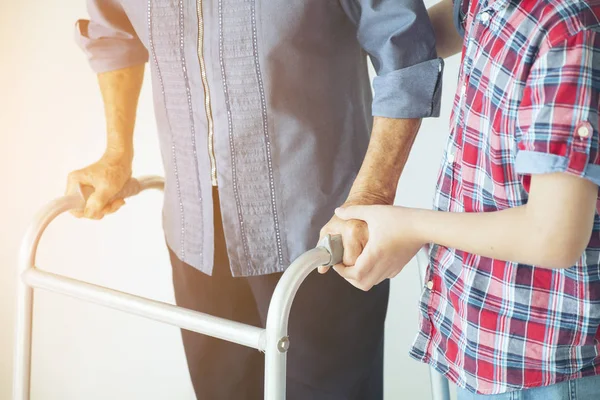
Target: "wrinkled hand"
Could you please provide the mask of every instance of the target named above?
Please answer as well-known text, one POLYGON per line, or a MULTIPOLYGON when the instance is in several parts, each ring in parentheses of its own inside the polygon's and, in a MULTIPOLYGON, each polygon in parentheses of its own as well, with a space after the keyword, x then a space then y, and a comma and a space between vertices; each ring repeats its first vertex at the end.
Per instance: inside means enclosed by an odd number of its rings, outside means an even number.
POLYGON ((417 237, 415 216, 418 211, 406 208, 390 206, 353 206, 336 209, 336 216, 344 221, 359 220, 368 226, 368 241, 353 266, 341 267, 335 265, 334 270, 356 287, 362 290, 367 291, 384 280, 395 277, 414 256, 425 243, 425 241, 417 237))
MULTIPOLYGON (((341 268, 349 266, 353 266, 369 240, 369 233, 365 222, 358 220, 344 220, 334 215, 330 221, 320 230, 320 240, 328 234, 335 235, 341 235, 344 249, 342 264, 335 266, 341 268)), ((386 201, 376 196, 365 194, 363 195, 355 195, 348 199, 341 207, 346 207, 364 205, 381 204, 386 201)), ((319 267, 318 271, 322 274, 326 273, 330 267, 319 267)))
POLYGON ((113 213, 126 203, 123 199, 113 199, 124 186, 131 177, 132 173, 132 162, 131 157, 123 156, 116 156, 104 155, 100 160, 88 166, 70 173, 68 179, 66 195, 79 195, 79 186, 88 186, 92 188, 94 192, 87 199, 84 210, 74 210, 70 212, 77 217, 84 217, 92 219, 102 219, 105 215, 113 213))
MULTIPOLYGON (((338 234, 342 236, 342 240, 344 249, 342 264, 335 265, 338 267, 353 266, 367 243, 369 237, 367 226, 363 221, 345 221, 334 215, 331 220, 322 229, 320 233, 321 238, 329 234, 334 235, 338 234)), ((317 270, 322 274, 328 271, 329 267, 322 266, 317 270)))

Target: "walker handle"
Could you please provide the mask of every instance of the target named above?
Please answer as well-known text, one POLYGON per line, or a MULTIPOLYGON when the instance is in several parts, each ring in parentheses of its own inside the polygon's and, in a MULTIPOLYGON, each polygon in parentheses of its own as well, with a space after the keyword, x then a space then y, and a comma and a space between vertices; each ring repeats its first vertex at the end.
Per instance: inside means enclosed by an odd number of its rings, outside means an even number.
POLYGON ((342 239, 342 235, 338 234, 333 235, 327 234, 329 235, 324 236, 319 243, 318 247, 324 247, 329 252, 330 256, 330 262, 325 266, 333 266, 342 263, 344 250, 343 245, 342 239))

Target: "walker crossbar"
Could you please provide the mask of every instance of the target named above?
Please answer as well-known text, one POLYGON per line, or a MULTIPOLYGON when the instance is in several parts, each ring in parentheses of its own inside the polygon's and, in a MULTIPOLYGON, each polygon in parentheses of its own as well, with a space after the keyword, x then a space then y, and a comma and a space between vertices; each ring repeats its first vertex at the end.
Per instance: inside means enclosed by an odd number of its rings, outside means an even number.
POLYGON ((157 301, 102 287, 33 268, 29 268, 24 275, 24 280, 29 286, 73 297, 82 300, 151 319, 169 324, 192 331, 264 351, 266 342, 264 330, 256 327, 220 318, 157 301))

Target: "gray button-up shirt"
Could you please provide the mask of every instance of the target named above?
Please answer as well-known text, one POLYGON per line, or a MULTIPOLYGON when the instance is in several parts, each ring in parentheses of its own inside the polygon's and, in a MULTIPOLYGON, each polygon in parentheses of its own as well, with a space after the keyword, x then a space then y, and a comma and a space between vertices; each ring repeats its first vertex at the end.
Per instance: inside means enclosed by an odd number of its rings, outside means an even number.
POLYGON ((214 255, 212 185, 218 185, 228 251, 233 276, 259 275, 283 271, 293 259, 316 244, 320 228, 330 219, 336 206, 344 203, 368 147, 373 115, 394 118, 413 118, 438 116, 443 61, 436 56, 433 31, 422 0, 153 0, 88 0, 89 20, 78 20, 76 33, 94 71, 102 72, 150 62, 155 110, 166 179, 163 221, 168 246, 185 262, 209 274, 212 272, 214 255), (368 74, 366 53, 370 56, 378 76, 373 81, 374 99, 368 74))

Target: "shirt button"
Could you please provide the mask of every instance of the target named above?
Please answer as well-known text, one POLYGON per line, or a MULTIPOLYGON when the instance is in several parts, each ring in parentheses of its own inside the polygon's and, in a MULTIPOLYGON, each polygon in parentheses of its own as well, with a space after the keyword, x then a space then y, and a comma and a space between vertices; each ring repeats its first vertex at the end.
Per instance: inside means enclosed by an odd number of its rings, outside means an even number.
POLYGON ((448 153, 447 158, 448 163, 453 163, 455 161, 455 157, 453 153, 448 153))
POLYGON ((582 138, 586 138, 588 137, 590 133, 588 128, 584 126, 583 126, 578 129, 577 134, 582 138))
POLYGON ((467 91, 467 87, 466 83, 464 84, 463 85, 461 89, 461 96, 463 97, 465 96, 467 91))
POLYGON ((427 282, 426 287, 430 290, 434 289, 433 288, 433 280, 432 282, 431 280, 427 282))
POLYGON ((483 24, 487 24, 489 22, 490 18, 490 14, 487 12, 483 12, 485 13, 480 14, 480 19, 483 24))

